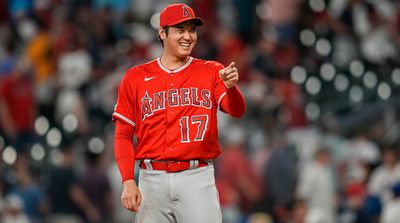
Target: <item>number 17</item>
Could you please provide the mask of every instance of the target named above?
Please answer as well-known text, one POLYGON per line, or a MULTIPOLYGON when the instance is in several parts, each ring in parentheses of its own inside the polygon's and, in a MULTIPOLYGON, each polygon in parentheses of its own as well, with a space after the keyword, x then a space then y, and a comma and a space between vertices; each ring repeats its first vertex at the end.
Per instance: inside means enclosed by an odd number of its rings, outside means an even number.
POLYGON ((190 142, 190 137, 189 139, 190 134, 189 119, 191 119, 191 124, 193 125, 197 125, 197 132, 194 141, 203 141, 205 133, 207 129, 208 119, 208 115, 198 115, 196 116, 191 116, 191 118, 188 116, 183 116, 180 120, 181 140, 182 143, 186 143, 190 142))

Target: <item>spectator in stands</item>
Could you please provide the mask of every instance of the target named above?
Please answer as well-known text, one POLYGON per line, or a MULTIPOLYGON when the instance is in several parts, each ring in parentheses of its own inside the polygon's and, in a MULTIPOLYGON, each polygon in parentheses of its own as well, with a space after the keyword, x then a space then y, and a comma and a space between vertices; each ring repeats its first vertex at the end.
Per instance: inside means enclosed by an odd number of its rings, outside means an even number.
POLYGON ((383 223, 395 223, 399 221, 400 217, 400 182, 396 182, 391 188, 393 197, 390 201, 388 201, 384 207, 383 212, 381 216, 380 222, 383 223))
MULTIPOLYGON (((293 201, 295 197, 296 173, 296 155, 294 150, 287 144, 283 134, 279 130, 271 135, 270 140, 270 147, 271 153, 264 167, 263 182, 264 190, 273 201, 274 205, 274 210, 279 212, 285 209, 286 206, 293 201)), ((279 215, 282 213, 277 213, 275 214, 279 215)))
POLYGON ((58 62, 58 83, 60 88, 56 104, 56 118, 60 124, 67 114, 74 114, 78 121, 78 126, 77 133, 82 134, 87 134, 89 130, 88 111, 83 97, 81 93, 81 88, 86 84, 90 77, 92 70, 91 58, 87 50, 82 44, 82 40, 78 37, 71 38, 67 45, 67 51, 60 55, 58 62))
POLYGON ((226 137, 224 146, 225 150, 216 161, 216 185, 220 192, 222 213, 224 217, 232 222, 236 222, 245 214, 250 212, 256 202, 261 199, 262 196, 261 183, 252 169, 245 151, 244 143, 245 141, 245 133, 243 129, 232 126, 226 137), (235 162, 235 166, 231 164, 235 162))
POLYGON ((400 165, 398 161, 398 150, 390 146, 384 146, 383 151, 382 158, 382 162, 372 173, 368 185, 368 190, 370 194, 376 195, 380 198, 382 203, 385 204, 390 199, 391 195, 391 189, 396 182, 400 181, 400 165))
POLYGON ((45 197, 45 193, 43 189, 40 185, 36 178, 32 175, 31 170, 29 164, 29 157, 25 154, 19 153, 15 164, 14 165, 14 172, 16 179, 16 185, 12 185, 9 192, 10 194, 14 194, 21 198, 23 206, 22 211, 28 216, 32 223, 43 223, 44 217, 48 211, 48 206, 45 197))
POLYGON ((99 211, 91 202, 79 183, 78 178, 73 167, 74 156, 73 145, 67 142, 63 147, 62 154, 62 162, 58 165, 51 168, 49 175, 49 180, 48 193, 50 210, 50 214, 47 220, 48 223, 82 223, 83 219, 81 213, 87 218, 89 223, 95 223, 101 220, 99 211))
POLYGON ((80 181, 84 191, 90 201, 96 208, 100 214, 100 220, 95 223, 105 223, 112 222, 114 213, 114 205, 109 181, 104 168, 102 165, 103 164, 102 153, 96 153, 89 150, 85 152, 85 168, 83 172, 80 177, 80 181))
POLYGON ((312 222, 319 222, 315 219, 321 219, 327 223, 336 223, 336 181, 330 166, 331 162, 329 150, 326 148, 321 148, 316 151, 314 160, 306 165, 303 170, 301 170, 297 192, 298 197, 304 199, 307 204, 308 213, 307 214, 307 218, 312 220, 312 222))
POLYGON ((54 111, 51 110, 51 104, 54 100, 55 86, 55 65, 56 59, 54 55, 52 43, 52 37, 48 26, 43 20, 39 19, 35 21, 37 21, 38 25, 38 32, 27 44, 25 53, 29 59, 32 63, 32 81, 34 85, 34 94, 37 100, 38 106, 39 111, 44 115, 48 116, 52 116, 54 111))
MULTIPOLYGON (((388 202, 392 202, 390 186, 398 180, 398 164, 393 155, 383 155, 377 145, 397 140, 399 133, 400 34, 400 0, 344 0, 340 1, 288 0, 190 0, 189 4, 204 17, 208 28, 205 32, 197 30, 203 38, 194 52, 199 58, 226 61, 235 60, 243 75, 240 80, 248 107, 245 118, 240 120, 220 119, 226 127, 220 128, 221 135, 229 135, 233 123, 246 134, 240 145, 227 145, 226 156, 221 162, 221 179, 218 183, 226 221, 244 218, 253 211, 263 211, 283 222, 296 222, 326 220, 323 211, 313 209, 312 204, 325 201, 313 195, 320 194, 332 199, 335 183, 342 192, 348 192, 350 183, 362 183, 368 189, 366 193, 344 193, 340 200, 342 214, 350 211, 353 215, 378 217, 380 211, 375 196, 381 197, 388 202), (330 167, 313 158, 319 141, 330 147, 332 157, 328 163, 333 165, 341 177, 339 181, 331 180, 330 167), (296 160, 288 146, 267 148, 277 129, 281 129, 282 143, 295 147, 296 160), (326 115, 337 121, 336 130, 328 133, 320 131, 321 122, 326 115), (292 203, 293 191, 291 183, 298 177, 305 197, 292 203), (252 183, 253 173, 265 183, 266 193, 259 194, 252 183), (290 202, 272 212, 272 197, 280 203, 290 202), (365 134, 355 139, 351 137, 361 124, 365 134), (384 162, 375 170, 370 178, 369 171, 383 158, 384 162), (254 203, 254 197, 262 199, 261 203, 254 203), (303 185, 312 178, 316 183, 303 185)), ((173 0, 80 0, 10 0, 0 2, 0 160, 1 187, 0 200, 12 191, 23 191, 34 184, 43 190, 49 185, 50 218, 61 220, 64 214, 81 221, 84 215, 96 220, 96 208, 89 188, 86 193, 76 176, 89 174, 83 171, 83 154, 78 151, 72 159, 71 150, 63 154, 68 167, 49 168, 54 146, 46 142, 54 137, 48 130, 64 123, 71 128, 62 130, 62 137, 67 136, 79 141, 87 135, 104 135, 112 139, 113 128, 109 121, 116 98, 118 84, 126 69, 144 60, 152 60, 162 48, 153 32, 158 10, 173 0), (24 174, 15 178, 13 166, 14 149, 5 149, 13 145, 19 157, 21 148, 31 149, 30 145, 39 141, 44 148, 44 160, 34 160, 38 182, 24 174), (36 136, 33 130, 35 118, 42 132, 36 136), (42 123, 37 116, 44 116, 50 123, 42 123), (32 67, 24 62, 26 56, 32 63, 32 67)), ((121 220, 124 212, 100 213, 119 217, 115 221, 119 223, 133 222, 133 214, 121 220)), ((114 188, 119 193, 120 179, 117 173, 114 188)), ((24 205, 29 217, 37 209, 24 205)), ((369 223, 365 218, 357 217, 351 220, 369 223)))
POLYGON ((0 87, 0 126, 6 135, 6 139, 8 139, 11 145, 15 146, 18 151, 22 151, 28 149, 28 147, 32 145, 35 140, 34 125, 33 127, 34 121, 37 115, 36 102, 33 93, 33 84, 31 78, 31 67, 30 60, 23 56, 18 59, 17 65, 9 76, 3 81, 0 87))
POLYGON ((4 211, 3 215, 0 216, 0 222, 5 223, 31 223, 27 215, 23 212, 23 207, 24 209, 23 203, 21 199, 18 195, 9 195, 5 197, 4 207, 4 211))

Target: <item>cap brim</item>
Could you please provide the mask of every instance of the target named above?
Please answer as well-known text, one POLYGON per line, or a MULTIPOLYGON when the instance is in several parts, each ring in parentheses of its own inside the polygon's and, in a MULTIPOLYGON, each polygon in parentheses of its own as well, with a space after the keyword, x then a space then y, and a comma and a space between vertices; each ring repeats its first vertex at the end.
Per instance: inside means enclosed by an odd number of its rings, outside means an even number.
POLYGON ((193 21, 196 26, 201 26, 205 23, 204 22, 201 18, 197 17, 193 17, 189 18, 185 18, 181 19, 169 24, 166 25, 170 26, 174 26, 181 23, 188 21, 193 21))

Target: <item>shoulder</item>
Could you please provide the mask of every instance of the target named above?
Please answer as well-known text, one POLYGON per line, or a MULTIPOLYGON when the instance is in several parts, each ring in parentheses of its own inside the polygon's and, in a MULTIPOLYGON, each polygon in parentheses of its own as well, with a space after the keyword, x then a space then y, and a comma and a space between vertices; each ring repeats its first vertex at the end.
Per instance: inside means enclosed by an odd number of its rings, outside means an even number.
POLYGON ((193 58, 193 65, 198 66, 204 67, 205 68, 219 70, 224 68, 224 66, 220 63, 216 61, 208 60, 204 60, 196 58, 193 58))
POLYGON ((151 71, 149 70, 154 70, 157 65, 157 64, 156 60, 155 60, 150 61, 150 62, 134 66, 128 69, 125 75, 125 76, 130 78, 134 78, 139 76, 139 77, 145 73, 151 71))

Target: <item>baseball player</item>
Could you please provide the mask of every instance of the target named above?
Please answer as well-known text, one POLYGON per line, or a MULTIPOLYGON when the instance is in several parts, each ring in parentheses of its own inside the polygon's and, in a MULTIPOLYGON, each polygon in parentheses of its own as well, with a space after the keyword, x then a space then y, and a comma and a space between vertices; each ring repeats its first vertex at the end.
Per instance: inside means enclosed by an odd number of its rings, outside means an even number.
POLYGON ((117 104, 112 117, 116 124, 114 148, 115 157, 123 180, 122 205, 129 210, 137 212, 136 222, 153 223, 175 222, 182 223, 221 223, 222 219, 218 195, 215 185, 214 170, 212 162, 221 152, 218 142, 217 119, 217 108, 235 117, 241 117, 245 111, 245 100, 236 85, 239 79, 238 71, 233 62, 226 67, 217 62, 200 60, 190 56, 197 40, 196 27, 203 25, 203 20, 195 15, 194 11, 186 4, 174 4, 166 7, 160 15, 159 37, 163 44, 162 56, 148 63, 129 69, 119 85, 117 104), (138 187, 134 178, 134 160, 140 160, 138 187), (137 142, 135 150, 132 138, 136 134, 137 142))

